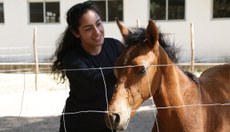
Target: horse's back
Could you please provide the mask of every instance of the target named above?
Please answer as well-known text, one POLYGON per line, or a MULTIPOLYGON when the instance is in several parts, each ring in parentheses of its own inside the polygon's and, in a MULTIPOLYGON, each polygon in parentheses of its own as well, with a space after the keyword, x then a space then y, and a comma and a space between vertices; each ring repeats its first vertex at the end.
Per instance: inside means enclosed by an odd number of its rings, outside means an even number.
MULTIPOLYGON (((212 101, 223 102, 229 102, 230 104, 230 64, 226 64, 224 65, 220 65, 210 68, 203 72, 199 78, 200 86, 201 86, 202 96, 207 97, 211 96, 210 97, 210 98, 212 101), (221 100, 222 99, 224 100, 221 100)), ((209 103, 208 100, 206 100, 206 103, 209 103)))
POLYGON ((204 107, 204 119, 207 125, 206 126, 207 131, 230 131, 230 64, 227 64, 223 65, 215 66, 207 70, 202 73, 199 79, 201 88, 201 92, 202 104, 204 104, 203 109, 204 107))
POLYGON ((219 77, 224 78, 228 78, 229 80, 230 72, 230 64, 226 64, 222 65, 218 65, 210 68, 205 71, 201 74, 200 78, 206 77, 210 78, 210 77, 218 75, 219 77))

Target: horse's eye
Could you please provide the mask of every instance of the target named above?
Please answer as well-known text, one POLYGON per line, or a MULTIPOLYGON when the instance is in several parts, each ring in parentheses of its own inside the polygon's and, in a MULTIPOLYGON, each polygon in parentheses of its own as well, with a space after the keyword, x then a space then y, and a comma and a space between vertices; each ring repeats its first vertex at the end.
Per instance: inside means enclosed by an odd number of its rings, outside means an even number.
POLYGON ((141 75, 145 74, 148 68, 147 67, 144 67, 137 73, 141 75))

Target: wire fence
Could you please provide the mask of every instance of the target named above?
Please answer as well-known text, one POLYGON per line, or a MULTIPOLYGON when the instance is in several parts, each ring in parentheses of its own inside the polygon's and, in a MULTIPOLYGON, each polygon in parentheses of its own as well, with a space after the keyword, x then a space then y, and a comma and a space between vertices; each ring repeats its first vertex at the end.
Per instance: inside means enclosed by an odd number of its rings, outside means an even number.
MULTIPOLYGON (((31 45, 31 47, 21 47, 23 46, 16 47, 12 47, 6 46, 8 47, 0 47, 0 63, 33 63, 34 61, 34 49, 31 45)), ((54 52, 55 46, 50 46, 40 45, 36 47, 36 51, 38 52, 38 59, 39 63, 47 63, 51 62, 51 58, 54 52)))
MULTIPOLYGON (((56 80, 54 80, 52 75, 48 72, 38 74, 37 82, 38 88, 36 92, 35 87, 35 74, 32 72, 23 72, 9 73, 3 70, 0 74, 0 106, 1 104, 0 113, 0 131, 9 132, 31 132, 29 131, 38 132, 42 131, 45 132, 49 132, 58 131, 59 125, 59 117, 62 113, 65 103, 69 91, 68 82, 60 83, 56 80)), ((149 107, 152 105, 147 101, 142 108, 130 123, 129 128, 125 132, 137 132, 143 130, 151 130, 152 125, 147 122, 153 122, 153 119, 148 117, 152 114, 152 111, 148 111, 149 107), (146 123, 140 127, 136 125, 141 122, 146 123)), ((81 111, 84 112, 99 112, 106 113, 106 111, 90 111, 81 111)), ((76 112, 75 114, 82 113, 80 112, 76 112)), ((70 112, 65 114, 71 114, 70 112)), ((20 71, 23 69, 19 69, 20 71)))
MULTIPOLYGON (((35 120, 42 120, 41 117, 56 117, 51 121, 52 123, 43 122, 44 123, 55 126, 54 128, 48 126, 45 128, 40 127, 36 130, 41 131, 58 131, 59 117, 64 106, 65 100, 68 96, 69 89, 68 86, 68 81, 63 84, 58 82, 54 80, 48 68, 47 67, 47 71, 42 73, 38 73, 37 84, 35 84, 35 74, 32 72, 17 72, 17 70, 22 71, 22 69, 18 69, 13 73, 6 70, 1 71, 0 76, 0 92, 1 94, 0 99, 1 107, 1 112, 0 119, 6 120, 3 117, 7 118, 9 121, 9 117, 18 117, 13 119, 6 125, 0 127, 0 130, 5 131, 19 131, 25 132, 33 130, 39 126, 43 123, 41 122, 35 125, 30 124, 30 126, 25 127, 25 117, 35 117, 32 122, 36 122, 35 120), (39 85, 37 91, 34 89, 35 85, 39 85), (13 125, 16 123, 18 125, 13 125), (52 128, 51 130, 47 128, 52 128)), ((152 126, 155 119, 156 111, 162 109, 174 109, 196 107, 202 107, 225 106, 229 106, 230 102, 223 103, 205 104, 192 104, 180 106, 160 107, 156 107, 151 97, 139 110, 136 117, 131 122, 126 132, 132 131, 133 132, 146 131, 151 131, 152 126), (140 122, 142 127, 139 126, 140 122)), ((79 69, 70 69, 64 71, 90 70, 101 70, 101 74, 103 77, 103 69, 120 68, 126 68, 131 66, 127 66, 123 67, 105 67, 101 68, 79 69)), ((63 115, 74 114, 78 114, 84 112, 93 112, 106 113, 109 111, 102 111, 89 110, 85 111, 81 111, 70 113, 62 113, 63 115)), ((186 64, 172 64, 179 66, 183 66, 186 64)), ((154 66, 166 66, 164 65, 151 65, 154 66)), ((215 64, 209 64, 208 66, 217 65, 215 64)), ((136 67, 135 65, 130 67, 136 67)), ((105 91, 107 90, 105 86, 105 91)), ((104 96, 107 98, 107 95, 104 96)), ((199 75, 199 73, 196 74, 199 75)), ((230 85, 230 79, 229 82, 230 85)))

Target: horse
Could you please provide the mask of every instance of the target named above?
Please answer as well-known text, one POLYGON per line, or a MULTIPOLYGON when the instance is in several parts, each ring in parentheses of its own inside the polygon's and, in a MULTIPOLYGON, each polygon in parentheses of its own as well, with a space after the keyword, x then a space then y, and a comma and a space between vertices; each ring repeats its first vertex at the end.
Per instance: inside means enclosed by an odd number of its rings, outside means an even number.
POLYGON ((156 118, 153 124, 152 132, 225 132, 230 131, 230 64, 225 64, 211 67, 205 71, 198 77, 191 74, 187 74, 175 63, 177 51, 174 44, 170 47, 162 33, 158 31, 158 28, 153 20, 150 19, 146 29, 142 28, 138 28, 138 30, 133 31, 129 28, 125 27, 117 18, 116 22, 123 37, 126 47, 121 55, 116 62, 116 68, 113 70, 117 80, 116 88, 113 94, 112 98, 109 102, 107 112, 105 115, 105 121, 108 127, 112 129, 122 130, 126 129, 130 119, 134 116, 139 107, 143 104, 144 101, 152 97, 156 106, 157 112, 156 118))

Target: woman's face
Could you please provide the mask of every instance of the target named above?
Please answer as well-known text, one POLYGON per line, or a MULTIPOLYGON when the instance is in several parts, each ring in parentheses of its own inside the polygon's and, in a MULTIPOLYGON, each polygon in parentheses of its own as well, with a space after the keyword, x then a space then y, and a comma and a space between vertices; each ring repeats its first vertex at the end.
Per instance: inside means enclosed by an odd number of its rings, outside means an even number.
POLYGON ((103 26, 100 18, 96 12, 92 10, 88 10, 81 18, 79 22, 80 24, 79 28, 78 26, 78 30, 77 34, 76 31, 74 34, 81 39, 82 46, 87 49, 90 48, 96 48, 102 45, 104 41, 104 28, 103 26))

